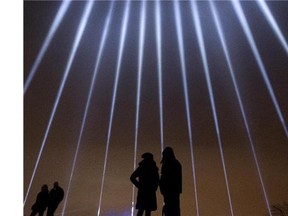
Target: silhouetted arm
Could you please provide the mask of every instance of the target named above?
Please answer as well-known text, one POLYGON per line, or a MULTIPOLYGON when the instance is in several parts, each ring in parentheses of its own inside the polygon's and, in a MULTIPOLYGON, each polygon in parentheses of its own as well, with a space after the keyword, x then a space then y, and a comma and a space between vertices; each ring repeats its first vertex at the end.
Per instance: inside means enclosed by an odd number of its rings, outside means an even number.
POLYGON ((139 186, 139 181, 137 179, 139 176, 139 168, 137 168, 132 174, 130 178, 130 180, 138 189, 140 185, 139 186))

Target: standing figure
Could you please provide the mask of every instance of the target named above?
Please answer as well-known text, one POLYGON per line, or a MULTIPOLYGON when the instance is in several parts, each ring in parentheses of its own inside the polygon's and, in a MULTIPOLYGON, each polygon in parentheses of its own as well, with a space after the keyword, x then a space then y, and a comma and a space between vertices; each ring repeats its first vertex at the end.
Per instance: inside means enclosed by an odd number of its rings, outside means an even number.
POLYGON ((37 195, 36 201, 33 205, 31 209, 32 209, 30 216, 35 216, 38 212, 39 216, 43 216, 45 210, 46 210, 48 202, 48 196, 49 192, 48 187, 46 184, 42 186, 41 190, 37 195))
POLYGON ((151 215, 151 211, 155 211, 157 208, 156 192, 158 187, 159 179, 158 167, 157 167, 155 162, 153 159, 153 155, 150 153, 144 153, 142 156, 143 160, 139 163, 139 167, 133 172, 130 178, 131 181, 138 189, 136 208, 137 210, 138 208, 137 216, 142 216, 145 210, 145 216, 149 216, 151 215))
POLYGON ((176 159, 172 148, 170 147, 166 147, 162 153, 162 160, 161 175, 159 184, 161 193, 163 195, 164 199, 164 204, 163 211, 165 215, 166 216, 180 216, 180 195, 182 192, 182 167, 178 160, 176 159))
POLYGON ((49 193, 48 205, 47 216, 54 216, 54 212, 55 212, 60 202, 63 200, 64 196, 64 190, 59 186, 58 182, 54 182, 54 188, 51 189, 49 193))

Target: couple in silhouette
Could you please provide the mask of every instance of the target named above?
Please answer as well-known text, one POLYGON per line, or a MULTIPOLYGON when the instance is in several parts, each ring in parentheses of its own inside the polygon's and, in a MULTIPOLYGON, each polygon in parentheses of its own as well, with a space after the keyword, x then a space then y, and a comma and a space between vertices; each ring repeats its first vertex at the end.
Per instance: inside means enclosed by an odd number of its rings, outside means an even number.
POLYGON ((38 212, 39 216, 43 216, 46 209, 47 208, 48 208, 47 212, 47 216, 53 216, 55 211, 57 208, 59 204, 63 199, 64 195, 64 193, 63 189, 59 186, 58 182, 54 182, 54 186, 49 193, 48 187, 46 184, 42 186, 41 190, 38 194, 35 202, 32 207, 32 211, 30 215, 31 216, 35 216, 38 212))
MULTIPOLYGON (((171 147, 166 147, 162 153, 162 157, 161 164, 162 164, 160 177, 159 178, 158 168, 151 153, 144 153, 142 156, 143 160, 139 164, 138 168, 133 172, 130 178, 131 182, 137 187, 138 191, 136 209, 138 209, 137 216, 142 216, 145 210, 145 216, 150 216, 152 211, 157 210, 156 192, 159 185, 160 191, 164 198, 163 215, 168 216, 180 216, 180 195, 182 192, 182 167, 178 160, 177 160, 171 147)), ((64 197, 64 190, 59 186, 58 182, 54 182, 54 187, 49 191, 47 185, 43 185, 37 196, 36 201, 32 207, 32 212, 30 216, 35 216, 38 212, 39 216, 43 216, 47 207, 47 216, 53 216, 56 209, 64 197)))
POLYGON ((152 211, 158 210, 157 209, 156 192, 159 185, 160 191, 163 196, 164 200, 163 212, 162 215, 169 216, 180 216, 180 195, 182 192, 182 169, 181 165, 175 156, 172 147, 166 147, 162 153, 161 165, 162 163, 160 179, 159 176, 158 169, 151 153, 144 153, 142 156, 143 160, 139 164, 138 168, 133 172, 130 178, 131 182, 135 185, 138 190, 137 198, 136 209, 138 209, 137 216, 142 216, 145 210, 145 216, 150 216, 152 211))

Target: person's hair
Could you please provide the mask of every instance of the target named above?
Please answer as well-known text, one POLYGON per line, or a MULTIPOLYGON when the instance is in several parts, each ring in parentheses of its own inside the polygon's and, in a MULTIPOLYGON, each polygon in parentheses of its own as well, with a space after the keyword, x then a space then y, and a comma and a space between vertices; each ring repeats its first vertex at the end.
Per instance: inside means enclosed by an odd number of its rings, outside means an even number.
POLYGON ((162 155, 162 159, 161 163, 165 162, 163 161, 171 160, 175 160, 175 156, 172 148, 171 147, 167 147, 163 150, 162 155))
POLYGON ((43 191, 44 190, 48 190, 48 186, 49 185, 46 184, 42 185, 41 190, 43 191))

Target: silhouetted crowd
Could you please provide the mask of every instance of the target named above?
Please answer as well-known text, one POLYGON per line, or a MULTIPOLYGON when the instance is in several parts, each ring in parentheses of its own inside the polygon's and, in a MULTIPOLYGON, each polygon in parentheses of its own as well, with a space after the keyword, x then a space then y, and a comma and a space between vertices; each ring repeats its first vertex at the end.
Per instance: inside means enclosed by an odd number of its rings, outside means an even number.
POLYGON ((158 169, 151 153, 144 153, 142 156, 143 160, 139 164, 138 168, 133 172, 130 178, 131 182, 135 185, 138 190, 136 206, 136 209, 138 209, 137 216, 142 216, 145 210, 145 216, 150 216, 152 211, 158 210, 157 209, 156 192, 159 185, 160 191, 163 196, 164 200, 164 205, 162 211, 162 215, 169 216, 180 216, 180 195, 182 192, 182 169, 181 165, 175 156, 172 147, 166 147, 162 153, 161 168, 161 175, 159 179, 158 169))
MULTIPOLYGON (((130 178, 131 181, 138 190, 136 206, 136 209, 138 209, 137 216, 142 216, 145 211, 145 216, 151 216, 151 212, 157 210, 157 205, 156 192, 159 186, 161 194, 163 195, 164 201, 164 205, 162 211, 162 216, 180 216, 180 195, 182 192, 182 167, 178 160, 177 160, 171 147, 167 147, 163 150, 161 164, 162 164, 160 177, 159 178, 158 168, 152 154, 148 152, 142 155, 142 161, 140 161, 138 168, 133 172, 130 178)), ((38 212, 39 216, 42 216, 47 208, 47 216, 53 216, 58 206, 64 197, 64 190, 59 186, 58 182, 54 182, 54 187, 49 191, 46 184, 42 186, 41 190, 38 194, 35 202, 32 207, 32 211, 30 216, 35 216, 38 212)))
POLYGON ((64 190, 59 186, 58 182, 54 182, 54 186, 49 192, 48 187, 46 184, 42 186, 41 190, 38 194, 36 200, 31 209, 32 209, 30 216, 35 216, 38 212, 39 216, 43 216, 46 209, 47 207, 47 216, 54 216, 54 212, 55 212, 60 202, 63 200, 64 196, 64 190))

